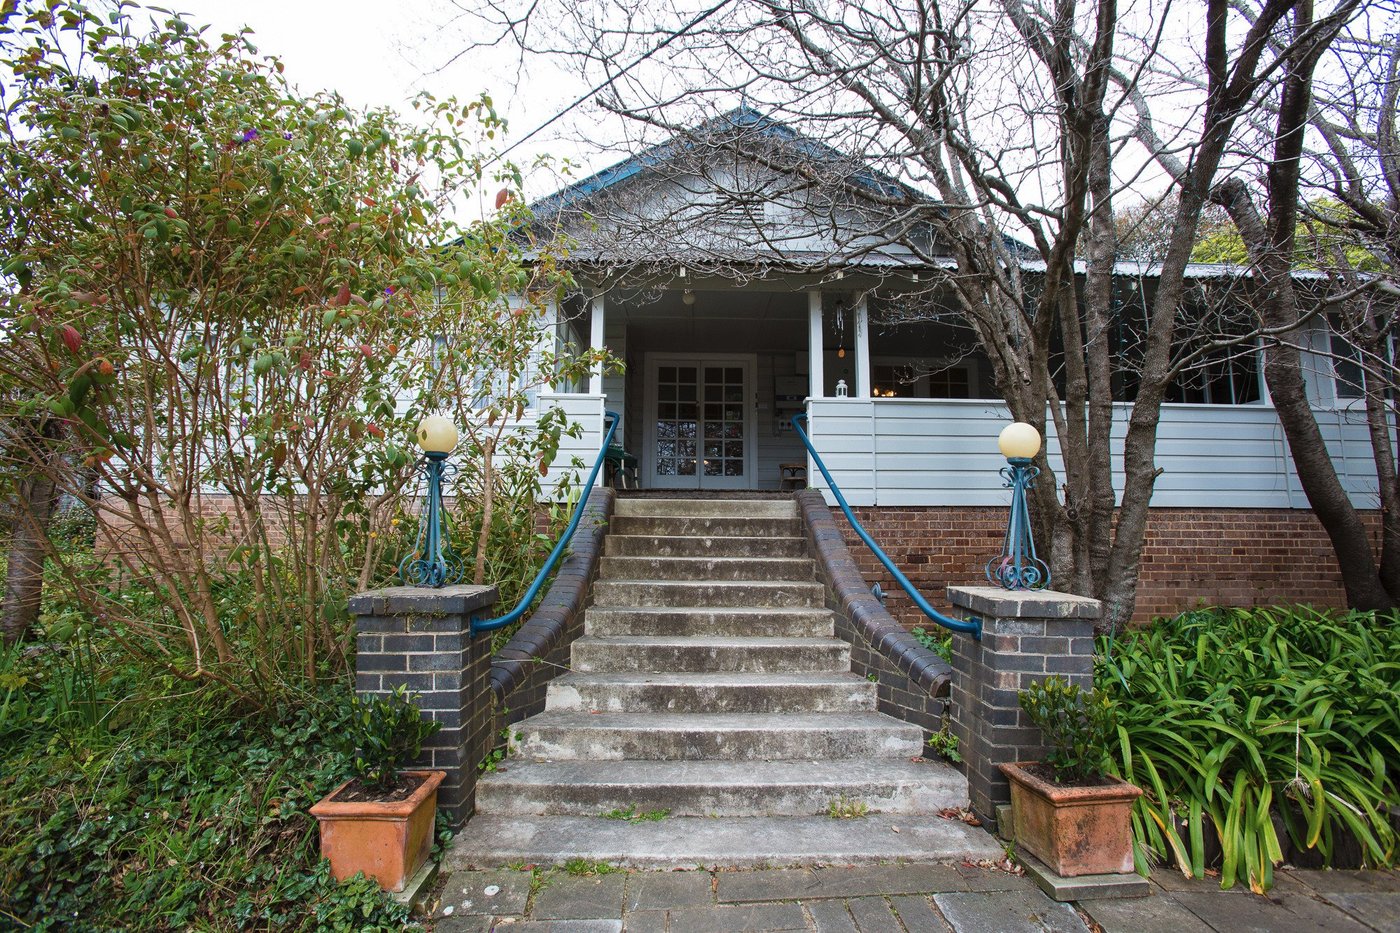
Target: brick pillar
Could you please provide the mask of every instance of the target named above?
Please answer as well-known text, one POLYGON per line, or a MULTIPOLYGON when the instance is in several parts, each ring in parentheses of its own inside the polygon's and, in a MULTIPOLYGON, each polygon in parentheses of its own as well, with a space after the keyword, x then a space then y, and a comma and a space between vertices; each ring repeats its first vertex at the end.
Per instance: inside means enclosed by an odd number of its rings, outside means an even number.
POLYGON ((453 585, 438 589, 402 586, 358 593, 348 601, 357 632, 356 691, 362 699, 389 693, 402 683, 414 694, 423 713, 443 725, 428 741, 415 765, 448 772, 439 790, 438 804, 458 827, 473 810, 478 763, 483 760, 491 745, 492 699, 490 680, 490 636, 470 637, 470 617, 482 614, 498 600, 496 586, 453 585))
POLYGON ((981 642, 960 634, 953 637, 953 673, 951 696, 954 729, 965 764, 972 809, 985 822, 994 827, 997 805, 1009 802, 1008 782, 996 766, 1001 763, 1037 759, 1044 751, 1040 734, 1020 708, 1018 691, 1049 676, 1060 675, 1088 690, 1093 686, 1093 624, 1102 611, 1098 600, 1052 591, 1011 591, 994 587, 948 587, 948 596, 959 618, 978 617, 984 623, 981 642))

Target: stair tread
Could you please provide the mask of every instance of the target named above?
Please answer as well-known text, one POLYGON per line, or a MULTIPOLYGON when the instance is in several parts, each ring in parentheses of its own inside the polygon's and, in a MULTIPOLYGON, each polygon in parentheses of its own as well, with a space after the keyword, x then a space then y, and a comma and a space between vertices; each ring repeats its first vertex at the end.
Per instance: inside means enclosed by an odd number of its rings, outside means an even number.
POLYGON ((769 673, 747 672, 584 672, 575 671, 556 678, 550 683, 560 685, 622 685, 645 684, 701 686, 771 686, 846 685, 868 683, 865 679, 848 672, 779 672, 769 673))
POLYGON ((633 613, 641 615, 663 614, 668 615, 724 615, 761 617, 770 615, 783 616, 814 616, 829 617, 833 610, 817 607, 709 607, 687 606, 608 606, 592 604, 584 612, 592 612, 614 614, 633 613))
POLYGON ((495 866, 517 861, 554 864, 578 857, 631 867, 668 868, 779 866, 826 863, 851 864, 890 861, 952 862, 1005 858, 1003 848, 984 830, 934 815, 874 814, 859 819, 839 820, 821 816, 731 817, 671 817, 655 822, 634 822, 582 816, 480 815, 472 819, 455 839, 446 861, 450 869, 495 866))
POLYGON ((747 647, 752 648, 821 646, 839 648, 848 647, 849 643, 837 638, 822 636, 756 636, 716 635, 611 635, 607 636, 585 635, 575 640, 574 644, 599 645, 613 645, 626 647, 651 646, 747 647))
POLYGON ((540 713, 522 720, 513 727, 518 730, 550 728, 576 730, 638 730, 651 732, 752 731, 774 731, 793 732, 825 730, 875 730, 908 731, 922 736, 921 728, 879 712, 863 711, 756 713, 701 713, 653 712, 603 713, 548 709, 540 713))
POLYGON ((553 784, 599 784, 614 785, 663 784, 669 786, 756 786, 920 782, 941 781, 966 782, 961 773, 946 763, 934 760, 886 759, 813 760, 791 759, 743 761, 707 760, 511 761, 504 770, 484 776, 481 782, 542 785, 553 784))

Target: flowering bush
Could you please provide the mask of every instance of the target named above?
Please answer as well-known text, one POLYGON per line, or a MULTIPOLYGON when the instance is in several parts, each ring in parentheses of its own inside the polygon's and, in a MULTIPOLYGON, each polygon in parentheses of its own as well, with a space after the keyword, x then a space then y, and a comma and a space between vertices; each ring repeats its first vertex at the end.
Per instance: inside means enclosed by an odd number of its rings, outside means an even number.
MULTIPOLYGON (((453 220, 454 200, 487 179, 481 147, 502 128, 489 102, 418 101, 413 125, 388 111, 354 112, 334 95, 300 96, 286 86, 279 61, 259 56, 245 33, 211 40, 181 19, 160 12, 143 33, 127 8, 103 17, 79 2, 26 5, 0 25, 0 47, 11 75, 0 145, 0 271, 14 286, 0 301, 0 422, 11 474, 44 473, 96 514, 99 562, 58 559, 72 599, 132 654, 159 660, 180 678, 217 682, 254 702, 346 668, 352 634, 344 622, 347 593, 386 580, 399 556, 415 459, 406 447, 413 425, 426 410, 454 410, 486 478, 475 493, 490 503, 498 460, 512 476, 536 475, 568 427, 558 418, 504 440, 505 422, 521 419, 532 387, 585 370, 597 357, 540 355, 544 307, 562 284, 544 245, 528 265, 512 240, 517 202, 494 221, 463 225, 453 220), (156 597, 134 613, 119 595, 135 587, 156 597)), ((478 568, 491 542, 476 540, 478 568)))

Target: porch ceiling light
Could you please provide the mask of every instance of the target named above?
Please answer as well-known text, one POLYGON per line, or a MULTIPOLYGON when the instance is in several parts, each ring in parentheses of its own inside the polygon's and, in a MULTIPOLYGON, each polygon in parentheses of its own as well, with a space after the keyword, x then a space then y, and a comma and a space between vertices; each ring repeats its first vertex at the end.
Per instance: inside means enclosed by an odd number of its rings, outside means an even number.
POLYGON ((694 305, 696 301, 696 297, 693 291, 689 289, 684 289, 682 296, 682 303, 688 306, 694 305))
POLYGON ((429 455, 436 454, 445 456, 455 449, 458 439, 458 432, 454 423, 449 419, 441 415, 428 415, 420 421, 416 434, 417 443, 429 455))
POLYGON ((998 446, 1003 456, 1012 461, 1019 459, 1028 461, 1034 458, 1041 448, 1041 438, 1039 432, 1030 424, 1022 422, 1013 422, 1005 427, 1000 433, 998 440, 998 446))

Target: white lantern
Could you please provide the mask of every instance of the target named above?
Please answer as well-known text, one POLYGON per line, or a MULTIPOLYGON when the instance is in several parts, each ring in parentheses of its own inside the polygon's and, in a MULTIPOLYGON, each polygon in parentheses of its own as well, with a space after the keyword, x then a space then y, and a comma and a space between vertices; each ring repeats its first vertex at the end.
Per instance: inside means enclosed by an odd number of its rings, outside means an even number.
POLYGON ((1007 459, 1033 459, 1039 451, 1041 444, 1040 434, 1032 425, 1022 422, 1013 422, 1005 427, 999 434, 998 445, 1001 452, 1007 459))
POLYGON ((425 452, 432 454, 448 454, 456 447, 459 432, 451 420, 441 415, 428 415, 421 420, 418 426, 416 437, 418 443, 425 452))

